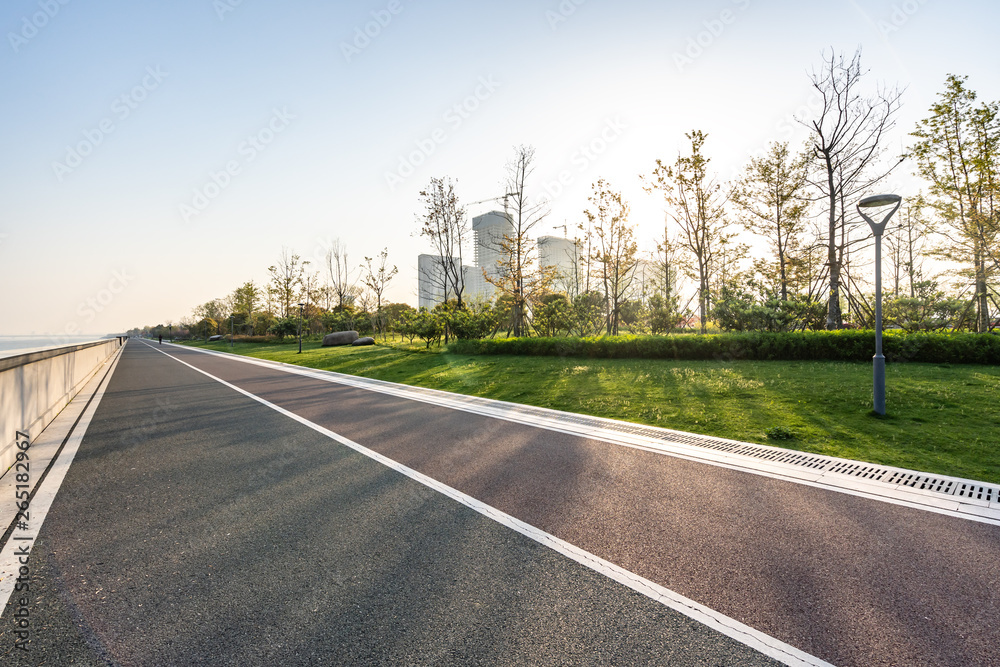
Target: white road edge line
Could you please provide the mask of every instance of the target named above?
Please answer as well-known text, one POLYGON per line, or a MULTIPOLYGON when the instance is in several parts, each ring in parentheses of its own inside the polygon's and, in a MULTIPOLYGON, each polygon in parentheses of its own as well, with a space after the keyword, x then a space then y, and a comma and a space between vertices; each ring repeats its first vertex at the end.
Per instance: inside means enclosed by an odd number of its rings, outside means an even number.
MULTIPOLYGON (((34 496, 31 500, 29 512, 28 531, 16 530, 7 542, 0 554, 0 611, 4 608, 15 589, 20 567, 26 564, 19 561, 25 555, 21 550, 26 544, 29 550, 26 558, 30 569, 30 554, 46 517, 70 467, 116 368, 121 356, 124 345, 118 351, 107 372, 101 380, 87 409, 80 418, 59 455, 40 486, 36 488, 34 496)), ((42 437, 40 433, 36 440, 42 437)))
POLYGON ((419 472, 395 461, 192 365, 152 345, 143 344, 237 392, 250 398, 398 472, 551 549, 598 573, 603 575, 771 658, 793 667, 834 667, 833 665, 696 602, 556 537, 419 472))
MULTIPOLYGON (((1000 525, 1000 519, 996 518, 997 509, 982 507, 983 514, 974 514, 975 508, 955 509, 930 504, 941 499, 924 494, 890 487, 881 488, 875 483, 866 486, 864 479, 846 478, 841 480, 830 475, 818 479, 811 470, 802 470, 790 465, 772 464, 765 460, 733 454, 723 454, 710 449, 679 443, 648 443, 629 442, 623 434, 612 431, 588 432, 584 430, 529 420, 514 414, 462 402, 460 398, 471 398, 480 401, 489 401, 516 408, 518 404, 458 394, 458 401, 407 392, 409 386, 304 367, 234 354, 178 345, 174 347, 332 383, 471 413, 571 435, 599 440, 617 445, 752 474, 811 487, 990 525, 1000 525)), ((952 499, 949 505, 962 507, 962 499, 952 499)), ((919 471, 906 471, 925 475, 919 471)))

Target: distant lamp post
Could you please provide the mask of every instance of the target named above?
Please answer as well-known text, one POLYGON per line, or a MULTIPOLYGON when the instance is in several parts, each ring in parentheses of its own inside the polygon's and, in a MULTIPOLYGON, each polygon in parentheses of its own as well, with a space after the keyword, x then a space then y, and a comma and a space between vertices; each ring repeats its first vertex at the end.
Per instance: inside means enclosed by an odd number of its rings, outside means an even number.
POLYGON ((882 349, 882 302, 881 279, 881 238, 888 222, 900 206, 902 199, 899 195, 891 194, 869 196, 863 199, 857 204, 858 212, 867 222, 871 228, 875 238, 875 259, 876 305, 875 319, 876 335, 876 350, 873 360, 873 391, 874 413, 885 416, 885 360, 882 349), (876 223, 861 209, 866 208, 875 208, 893 206, 881 223, 876 223))
POLYGON ((230 335, 231 349, 233 349, 234 341, 234 332, 233 319, 234 315, 232 312, 230 317, 231 323, 231 331, 230 335))
POLYGON ((299 311, 298 334, 298 353, 302 353, 302 311, 304 304, 302 303, 298 303, 299 311))

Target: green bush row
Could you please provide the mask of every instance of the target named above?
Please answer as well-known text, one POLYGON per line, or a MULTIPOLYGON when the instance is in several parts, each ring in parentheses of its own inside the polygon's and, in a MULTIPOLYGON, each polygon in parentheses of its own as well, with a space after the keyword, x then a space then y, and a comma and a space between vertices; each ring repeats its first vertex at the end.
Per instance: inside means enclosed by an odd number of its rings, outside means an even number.
MULTIPOLYGON (((495 355, 552 356, 594 358, 629 358, 686 360, 807 360, 870 361, 874 353, 875 335, 873 331, 841 330, 837 331, 771 332, 749 332, 697 335, 631 336, 575 338, 528 338, 461 340, 449 345, 449 351, 458 354, 495 355)), ((883 336, 883 350, 888 362, 999 364, 1000 360, 1000 336, 989 334, 959 333, 909 333, 890 331, 883 336)))

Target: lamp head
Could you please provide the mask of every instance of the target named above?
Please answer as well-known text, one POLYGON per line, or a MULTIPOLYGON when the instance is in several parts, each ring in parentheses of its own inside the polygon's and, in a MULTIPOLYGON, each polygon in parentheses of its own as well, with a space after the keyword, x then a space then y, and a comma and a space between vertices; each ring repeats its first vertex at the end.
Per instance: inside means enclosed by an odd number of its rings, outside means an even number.
POLYGON ((893 194, 884 194, 880 195, 875 195, 864 198, 858 204, 858 206, 864 208, 894 205, 901 201, 901 196, 893 194))

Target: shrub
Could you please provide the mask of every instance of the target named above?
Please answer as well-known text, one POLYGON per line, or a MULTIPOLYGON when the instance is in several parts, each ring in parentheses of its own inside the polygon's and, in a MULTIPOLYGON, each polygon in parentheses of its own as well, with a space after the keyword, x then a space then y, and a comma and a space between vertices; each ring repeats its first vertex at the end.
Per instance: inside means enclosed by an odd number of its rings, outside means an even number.
MULTIPOLYGON (((746 332, 705 335, 632 336, 569 338, 521 338, 456 341, 448 350, 458 354, 546 356, 603 358, 633 358, 687 360, 807 360, 870 361, 874 353, 875 337, 873 331, 855 330, 834 331, 774 332, 746 332)), ((989 334, 955 333, 911 333, 891 331, 883 335, 883 350, 888 362, 969 363, 1000 364, 1000 336, 989 334)))

